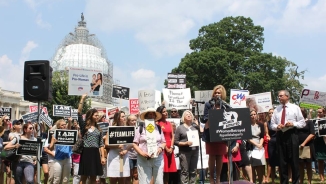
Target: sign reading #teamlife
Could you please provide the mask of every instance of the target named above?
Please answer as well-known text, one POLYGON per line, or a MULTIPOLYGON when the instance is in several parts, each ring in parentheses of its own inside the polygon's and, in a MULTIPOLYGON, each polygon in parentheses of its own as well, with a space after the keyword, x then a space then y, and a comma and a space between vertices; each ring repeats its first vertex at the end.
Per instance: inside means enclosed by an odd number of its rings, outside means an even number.
POLYGON ((118 98, 126 100, 129 100, 129 96, 130 88, 125 87, 116 85, 113 85, 112 90, 113 90, 112 93, 112 97, 114 98, 118 98))
POLYGON ((53 105, 53 116, 63 117, 67 116, 70 117, 71 115, 71 106, 59 105, 53 105))
POLYGON ((209 125, 210 141, 213 142, 225 141, 240 140, 246 140, 252 138, 250 112, 248 108, 238 108, 234 109, 209 109, 209 125))
POLYGON ((321 136, 326 136, 326 119, 317 119, 318 127, 318 135, 321 136))
POLYGON ((133 143, 135 132, 135 127, 133 126, 110 126, 109 125, 107 134, 109 143, 109 145, 128 144, 129 144, 133 143))
POLYGON ((42 148, 41 150, 42 146, 41 142, 28 140, 24 140, 20 139, 19 142, 20 146, 17 150, 16 153, 18 155, 22 155, 37 156, 37 151, 39 147, 39 149, 41 154, 42 148))
POLYGON ((77 140, 78 132, 77 130, 64 130, 56 129, 54 135, 57 141, 55 144, 65 145, 69 146, 73 146, 77 140))

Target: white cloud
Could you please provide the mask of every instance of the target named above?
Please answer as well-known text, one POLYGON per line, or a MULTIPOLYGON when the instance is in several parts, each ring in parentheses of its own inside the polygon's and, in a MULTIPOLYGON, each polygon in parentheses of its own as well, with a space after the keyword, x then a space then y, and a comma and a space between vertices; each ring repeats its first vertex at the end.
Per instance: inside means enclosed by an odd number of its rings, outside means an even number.
POLYGON ((130 88, 130 98, 138 98, 138 91, 144 89, 151 89, 162 90, 157 88, 160 87, 157 85, 161 79, 159 76, 156 76, 155 72, 151 70, 140 68, 142 69, 134 70, 122 69, 116 66, 114 66, 114 75, 115 79, 119 79, 120 84, 118 85, 124 86, 130 88))
POLYGON ((21 92, 22 96, 23 94, 23 81, 24 63, 29 57, 29 56, 33 49, 34 49, 38 46, 35 42, 31 41, 28 41, 24 48, 22 50, 20 58, 18 63, 16 64, 6 55, 4 55, 0 56, 0 66, 6 66, 4 67, 0 67, 0 86, 2 89, 21 92))
POLYGON ((50 23, 47 22, 42 19, 42 15, 43 14, 39 13, 36 18, 36 23, 40 28, 49 29, 52 27, 50 23))
POLYGON ((306 84, 305 88, 317 91, 326 92, 326 73, 325 75, 315 78, 308 77, 303 80, 302 83, 306 84))

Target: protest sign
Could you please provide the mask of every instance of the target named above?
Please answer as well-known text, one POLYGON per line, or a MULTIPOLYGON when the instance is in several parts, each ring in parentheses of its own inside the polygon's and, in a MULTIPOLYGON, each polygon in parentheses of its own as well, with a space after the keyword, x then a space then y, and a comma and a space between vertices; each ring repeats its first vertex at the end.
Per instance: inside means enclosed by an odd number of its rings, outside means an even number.
POLYGON ((133 142, 135 131, 135 127, 133 126, 110 126, 109 125, 107 134, 108 136, 109 145, 129 144, 132 144, 133 142))
POLYGON ((64 117, 66 116, 69 117, 71 116, 71 108, 72 110, 71 106, 59 105, 53 105, 53 116, 64 117))
POLYGON ((79 95, 81 96, 86 93, 90 96, 102 96, 103 94, 103 71, 99 69, 90 69, 80 68, 70 67, 69 70, 69 78, 68 91, 68 95, 79 95))
POLYGON ((139 110, 140 112, 144 111, 148 108, 155 108, 155 109, 161 105, 160 101, 161 97, 161 92, 156 90, 139 90, 138 93, 138 104, 139 110))
POLYGON ((72 146, 76 143, 78 136, 78 131, 76 130, 70 130, 60 129, 56 129, 54 133, 54 135, 57 141, 55 144, 63 145, 72 146))
MULTIPOLYGON (((203 90, 201 91, 195 91, 195 101, 201 101, 208 102, 212 97, 212 92, 214 91, 210 90, 203 90)), ((205 104, 198 104, 199 111, 199 115, 203 115, 204 114, 204 110, 205 104)), ((195 110, 197 113, 197 109, 195 110)), ((195 107, 197 108, 197 106, 195 107)))
POLYGON ((12 109, 11 107, 0 107, 0 118, 6 115, 7 117, 8 115, 9 119, 12 119, 11 115, 12 109))
POLYGON ((39 149, 41 156, 42 147, 42 143, 37 141, 25 140, 20 139, 19 141, 19 145, 20 145, 16 152, 17 155, 24 155, 33 156, 37 156, 37 150, 39 149))
POLYGON ((233 108, 245 108, 246 106, 246 98, 249 94, 249 91, 247 90, 231 89, 230 94, 230 106, 233 108))
POLYGON ((105 134, 106 136, 107 130, 108 132, 109 123, 105 122, 100 122, 102 123, 97 123, 98 127, 102 130, 104 136, 105 134))
POLYGON ((147 145, 146 143, 147 148, 147 152, 149 155, 153 155, 154 159, 155 158, 158 156, 157 153, 157 137, 155 131, 155 121, 153 119, 149 120, 150 119, 145 119, 145 123, 146 139, 147 145))
POLYGON ((129 100, 130 89, 126 87, 115 85, 111 85, 113 86, 112 89, 112 96, 113 98, 117 98, 127 100, 129 100))
POLYGON ((170 89, 182 89, 186 88, 186 74, 172 73, 168 73, 167 80, 168 81, 167 88, 170 89))
POLYGON ((251 127, 251 123, 250 113, 248 108, 237 108, 235 109, 220 109, 218 110, 214 109, 210 109, 209 112, 209 123, 210 141, 213 142, 223 141, 242 140, 252 139, 251 127))
MULTIPOLYGON (((37 112, 38 106, 36 105, 30 105, 29 107, 29 111, 30 113, 37 112)), ((44 114, 48 114, 47 107, 45 107, 41 106, 40 109, 41 109, 46 113, 44 114)))
POLYGON ((115 108, 106 108, 106 112, 107 118, 113 118, 115 113, 119 112, 119 108, 117 107, 113 107, 115 108))
POLYGON ((248 108, 251 109, 255 109, 257 113, 259 113, 268 112, 270 108, 273 108, 272 103, 271 92, 264 92, 266 93, 262 93, 249 95, 246 97, 246 103, 248 108))
POLYGON ((308 108, 317 109, 322 106, 326 106, 326 92, 315 91, 313 90, 307 89, 303 89, 302 93, 301 91, 300 102, 300 107, 308 108))
POLYGON ((139 103, 138 99, 130 99, 129 102, 129 113, 132 114, 138 114, 139 112, 139 103))
POLYGON ((318 129, 318 135, 321 136, 326 136, 326 119, 317 119, 318 129))
POLYGON ((38 120, 38 112, 32 112, 34 113, 30 113, 23 115, 22 114, 22 119, 23 119, 25 123, 30 122, 37 122, 38 120))
POLYGON ((163 89, 163 93, 165 104, 166 109, 171 110, 169 109, 175 108, 179 110, 180 109, 189 109, 190 102, 191 98, 190 88, 185 88, 187 89, 163 89))
POLYGON ((48 139, 48 144, 50 144, 52 139, 53 134, 54 136, 55 130, 49 130, 48 132, 48 136, 47 141, 48 139))
POLYGON ((46 114, 45 113, 43 110, 43 108, 41 113, 40 111, 40 120, 44 122, 48 127, 52 127, 53 123, 53 120, 50 118, 51 117, 46 114))
POLYGON ((167 118, 166 121, 170 122, 175 124, 177 128, 180 124, 180 118, 167 118))

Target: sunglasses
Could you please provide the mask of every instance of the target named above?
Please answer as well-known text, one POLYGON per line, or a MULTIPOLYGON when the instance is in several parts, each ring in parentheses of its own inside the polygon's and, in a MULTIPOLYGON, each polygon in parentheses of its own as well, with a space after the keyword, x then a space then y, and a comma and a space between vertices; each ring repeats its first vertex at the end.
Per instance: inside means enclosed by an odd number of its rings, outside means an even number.
POLYGON ((4 120, 9 121, 11 119, 6 119, 4 120))
POLYGON ((171 113, 176 113, 178 111, 171 111, 171 113))
POLYGON ((31 130, 35 129, 32 127, 27 128, 30 130, 31 130))

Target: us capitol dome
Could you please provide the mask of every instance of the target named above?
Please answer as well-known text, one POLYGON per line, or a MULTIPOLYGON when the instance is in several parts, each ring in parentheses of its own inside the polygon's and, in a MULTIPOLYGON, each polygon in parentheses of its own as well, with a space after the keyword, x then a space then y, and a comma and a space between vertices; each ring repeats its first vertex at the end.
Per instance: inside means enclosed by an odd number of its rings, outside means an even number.
POLYGON ((99 97, 92 97, 93 100, 103 103, 108 104, 113 104, 115 103, 111 96, 112 91, 113 77, 113 65, 108 59, 105 50, 100 41, 96 38, 95 34, 89 34, 89 30, 87 29, 86 24, 83 13, 81 15, 81 21, 78 22, 78 25, 75 29, 74 33, 69 33, 63 40, 56 50, 55 54, 51 60, 51 65, 54 71, 66 71, 70 67, 88 68, 97 69, 103 69, 103 96, 99 97))

